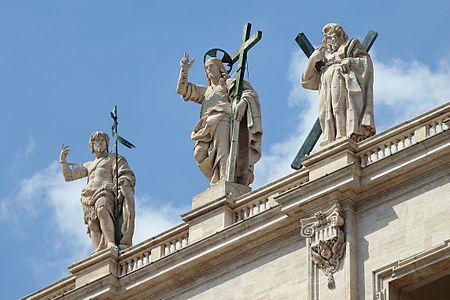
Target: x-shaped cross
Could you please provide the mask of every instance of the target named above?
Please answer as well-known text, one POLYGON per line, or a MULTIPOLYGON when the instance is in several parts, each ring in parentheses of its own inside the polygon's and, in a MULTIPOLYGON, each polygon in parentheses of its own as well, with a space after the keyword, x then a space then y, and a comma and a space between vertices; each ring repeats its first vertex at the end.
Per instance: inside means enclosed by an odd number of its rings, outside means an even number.
MULTIPOLYGON (((322 133, 322 128, 321 130, 319 119, 317 119, 313 126, 311 130, 297 154, 293 161, 291 165, 292 168, 297 170, 302 167, 301 160, 306 156, 310 154, 316 144, 322 133)), ((303 51, 305 55, 309 58, 315 49, 309 41, 306 36, 302 31, 295 39, 297 43, 303 51)), ((368 52, 374 43, 378 35, 376 32, 369 30, 366 34, 362 42, 362 46, 364 51, 368 52)), ((325 62, 321 61, 316 64, 316 68, 319 72, 324 63, 325 62)))

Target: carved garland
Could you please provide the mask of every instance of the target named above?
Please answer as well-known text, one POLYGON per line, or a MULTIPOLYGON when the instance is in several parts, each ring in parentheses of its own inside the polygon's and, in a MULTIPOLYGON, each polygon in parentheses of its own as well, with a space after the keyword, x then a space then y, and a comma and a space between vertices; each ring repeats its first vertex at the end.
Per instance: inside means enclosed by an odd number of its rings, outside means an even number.
POLYGON ((335 287, 334 274, 339 267, 341 258, 345 250, 344 237, 344 233, 342 229, 344 224, 344 220, 341 214, 342 210, 338 204, 336 204, 323 214, 321 211, 315 213, 315 217, 306 218, 301 220, 301 235, 304 237, 311 238, 311 252, 313 264, 323 271, 328 278, 328 289, 334 289, 335 287))

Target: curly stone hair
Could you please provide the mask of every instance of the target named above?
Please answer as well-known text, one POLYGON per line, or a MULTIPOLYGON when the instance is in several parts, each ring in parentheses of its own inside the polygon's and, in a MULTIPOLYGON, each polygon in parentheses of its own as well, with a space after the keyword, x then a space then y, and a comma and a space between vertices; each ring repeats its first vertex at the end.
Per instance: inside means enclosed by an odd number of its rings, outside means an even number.
POLYGON ((339 37, 341 40, 346 41, 348 40, 348 36, 344 30, 342 26, 336 23, 329 23, 325 25, 322 30, 323 38, 323 43, 325 43, 326 38, 330 36, 331 34, 336 33, 339 37))

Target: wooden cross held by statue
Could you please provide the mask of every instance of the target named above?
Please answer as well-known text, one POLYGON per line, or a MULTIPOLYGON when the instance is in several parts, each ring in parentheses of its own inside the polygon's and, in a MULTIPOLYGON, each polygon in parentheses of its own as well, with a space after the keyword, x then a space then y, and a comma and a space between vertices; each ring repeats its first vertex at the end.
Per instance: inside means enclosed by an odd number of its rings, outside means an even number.
POLYGON ((258 31, 250 37, 251 24, 247 23, 244 27, 241 47, 232 55, 232 63, 239 61, 236 73, 236 80, 234 85, 234 89, 231 95, 233 101, 232 105, 233 109, 233 115, 231 123, 231 140, 230 151, 227 164, 228 168, 226 181, 235 182, 235 176, 238 144, 239 128, 239 121, 234 119, 234 110, 239 102, 242 95, 245 69, 247 61, 247 52, 262 38, 262 32, 258 31))
MULTIPOLYGON (((312 128, 306 139, 298 152, 294 160, 291 165, 292 168, 297 170, 302 167, 301 161, 305 156, 309 155, 320 137, 322 133, 322 128, 321 130, 319 119, 317 119, 312 128)), ((298 34, 295 40, 300 47, 303 51, 305 55, 309 58, 315 49, 309 41, 303 32, 298 34)), ((362 42, 362 46, 364 51, 368 52, 374 43, 378 35, 376 32, 369 30, 366 34, 362 42)), ((319 71, 325 62, 321 61, 316 64, 315 68, 319 71)))
POLYGON ((118 135, 118 119, 117 106, 114 106, 114 110, 110 114, 113 120, 112 131, 112 135, 115 140, 115 151, 116 171, 115 178, 116 176, 115 189, 116 187, 115 194, 116 197, 115 202, 115 214, 114 218, 115 240, 116 245, 119 246, 120 242, 122 238, 121 230, 122 224, 122 206, 119 199, 119 176, 118 157, 119 159, 118 150, 118 144, 119 142, 125 146, 130 149, 135 148, 133 144, 122 137, 118 135))

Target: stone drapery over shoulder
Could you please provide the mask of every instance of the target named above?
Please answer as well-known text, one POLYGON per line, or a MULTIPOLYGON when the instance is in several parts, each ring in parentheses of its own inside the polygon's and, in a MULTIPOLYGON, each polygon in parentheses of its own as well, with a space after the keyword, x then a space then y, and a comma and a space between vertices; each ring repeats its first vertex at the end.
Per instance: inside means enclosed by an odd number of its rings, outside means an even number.
POLYGON ((231 142, 230 138, 232 118, 237 118, 240 122, 238 153, 236 168, 236 183, 249 186, 254 180, 254 166, 261 156, 261 149, 262 131, 260 101, 257 94, 248 81, 244 83, 243 92, 237 108, 233 109, 230 95, 235 83, 235 79, 229 77, 220 60, 211 57, 205 64, 206 72, 209 83, 207 87, 195 84, 187 81, 187 70, 181 68, 177 92, 182 96, 185 101, 191 101, 201 104, 200 119, 194 128, 191 137, 194 142, 194 156, 197 164, 202 172, 212 184, 226 179, 227 165, 231 142))
POLYGON ((324 146, 338 139, 346 137, 359 141, 375 134, 373 95, 373 63, 368 53, 363 50, 360 42, 356 39, 349 39, 340 25, 333 23, 325 25, 323 31, 324 41, 321 47, 313 52, 300 79, 301 84, 305 89, 318 90, 319 121, 323 132, 323 138, 320 145, 324 146), (324 66, 318 71, 315 64, 320 61, 324 62, 324 66))

